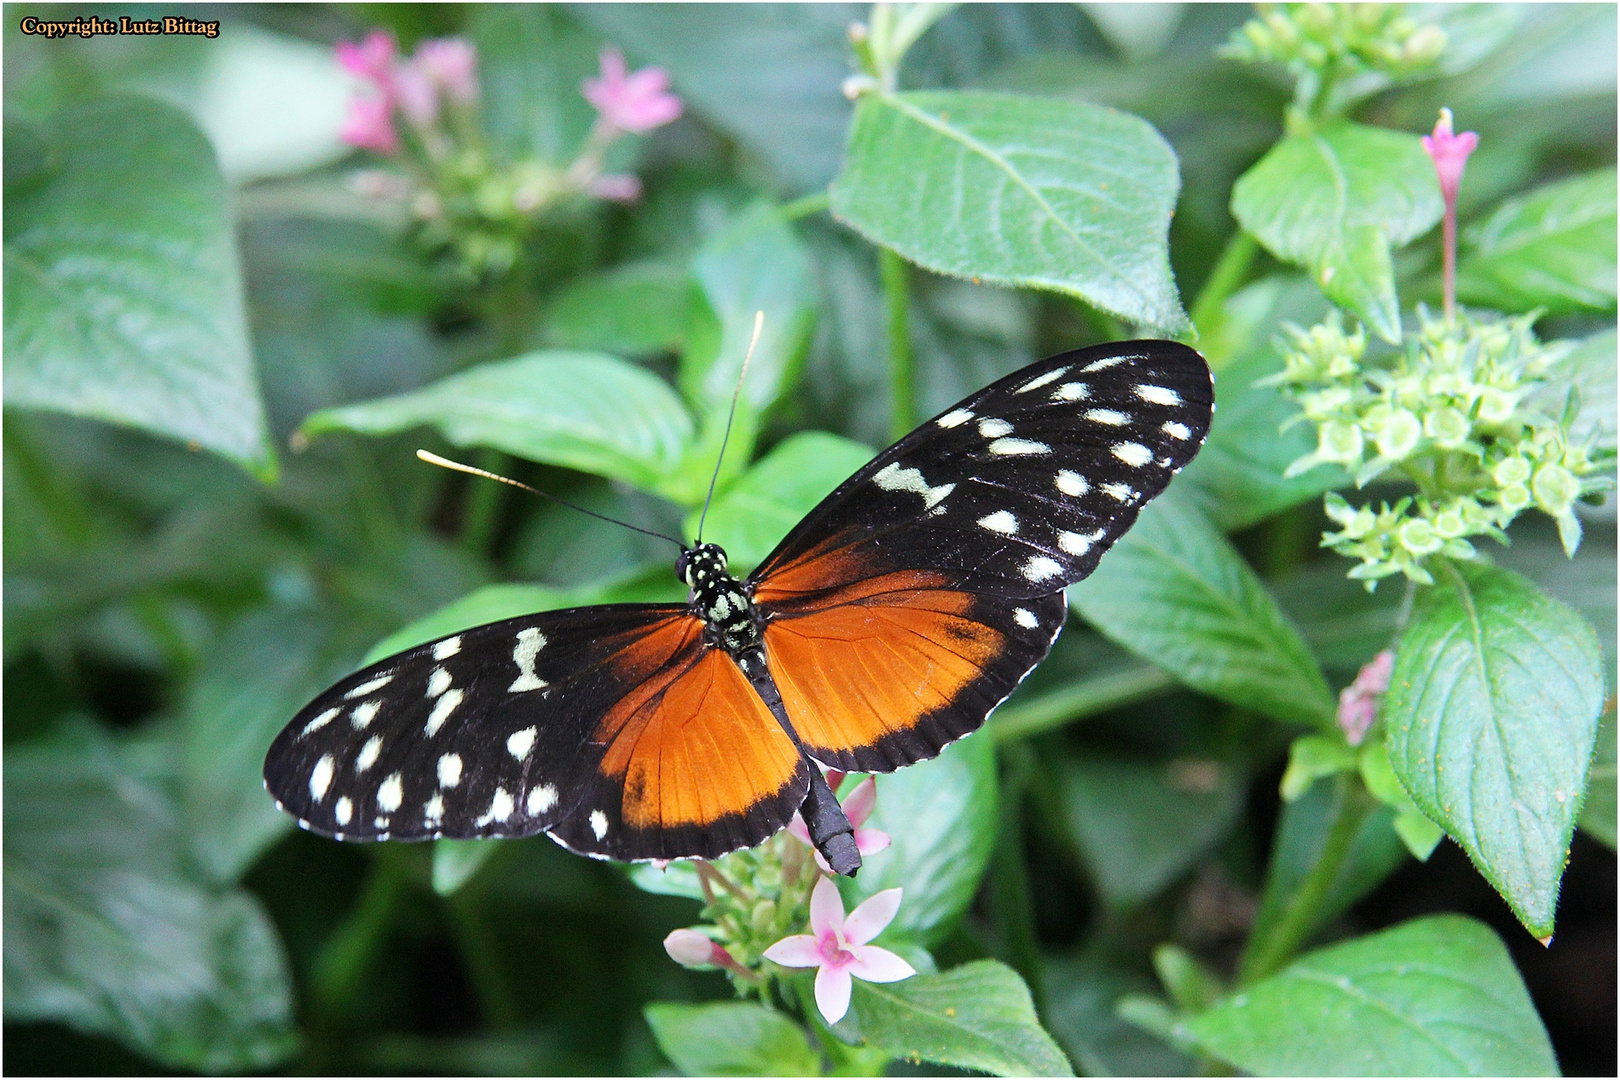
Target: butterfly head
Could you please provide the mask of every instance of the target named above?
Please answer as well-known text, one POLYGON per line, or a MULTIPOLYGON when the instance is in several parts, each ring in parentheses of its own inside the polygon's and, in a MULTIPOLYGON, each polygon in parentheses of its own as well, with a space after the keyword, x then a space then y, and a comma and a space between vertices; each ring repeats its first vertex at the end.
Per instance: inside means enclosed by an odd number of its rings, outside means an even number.
POLYGON ((725 552, 719 545, 700 543, 689 549, 683 549, 675 564, 675 575, 678 580, 694 589, 698 589, 706 582, 712 583, 729 577, 725 552))

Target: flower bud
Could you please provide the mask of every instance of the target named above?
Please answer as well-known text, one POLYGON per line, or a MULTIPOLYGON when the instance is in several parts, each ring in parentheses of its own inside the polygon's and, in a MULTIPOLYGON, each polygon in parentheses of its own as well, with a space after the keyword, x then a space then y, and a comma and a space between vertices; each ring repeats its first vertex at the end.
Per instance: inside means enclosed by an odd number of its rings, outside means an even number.
POLYGON ((1496 500, 1498 505, 1511 515, 1515 514, 1529 506, 1532 500, 1529 488, 1524 483, 1516 483, 1504 487, 1497 492, 1496 500))
POLYGON ((1330 421, 1320 426, 1318 455, 1321 460, 1351 466, 1359 464, 1362 458, 1364 447, 1364 436, 1359 426, 1342 421, 1330 421))
POLYGON ((1517 395, 1495 387, 1488 386, 1481 389, 1478 401, 1478 418, 1483 423, 1495 425, 1504 423, 1511 418, 1517 403, 1517 395))
POLYGON ((1492 477, 1499 486, 1522 485, 1530 478, 1531 470, 1529 462, 1523 456, 1513 456, 1504 459, 1496 464, 1492 471, 1492 477))
POLYGON ((1468 525, 1458 508, 1448 508, 1436 514, 1433 519, 1433 528, 1436 534, 1448 540, 1461 537, 1467 531, 1468 525))
POLYGON ((1415 415, 1405 410, 1394 410, 1389 415, 1376 439, 1376 445, 1380 455, 1391 460, 1402 460, 1415 449, 1422 433, 1422 426, 1415 415))
POLYGON ((1568 512, 1580 492, 1580 483, 1572 473, 1561 465, 1549 464, 1537 469, 1531 484, 1531 488, 1537 502, 1547 513, 1557 516, 1568 512))
POLYGON ((1416 518, 1408 521, 1400 527, 1398 535, 1401 545, 1414 556, 1422 557, 1440 549, 1443 544, 1442 539, 1436 535, 1434 527, 1427 520, 1416 518))
POLYGON ((1470 433, 1471 426, 1466 416, 1458 409, 1446 407, 1429 412, 1424 421, 1424 431, 1439 446, 1446 449, 1454 449, 1466 441, 1470 433))
POLYGON ((1404 62, 1415 66, 1426 65, 1438 59, 1447 45, 1447 37, 1444 31, 1436 26, 1431 25, 1420 27, 1407 38, 1402 49, 1404 62))
POLYGON ((711 939, 699 932, 689 929, 675 929, 664 940, 664 946, 671 959, 685 967, 698 967, 716 964, 715 953, 722 950, 711 939))
POLYGON ((767 899, 759 902, 753 909, 750 915, 750 924, 757 933, 764 933, 772 927, 777 913, 777 907, 774 901, 767 899))

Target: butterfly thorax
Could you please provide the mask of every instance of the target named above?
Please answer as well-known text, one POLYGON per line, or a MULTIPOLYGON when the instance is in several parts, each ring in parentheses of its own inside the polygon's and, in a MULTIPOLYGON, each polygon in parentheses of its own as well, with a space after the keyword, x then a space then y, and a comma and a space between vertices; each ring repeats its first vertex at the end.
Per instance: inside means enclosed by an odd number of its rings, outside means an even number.
POLYGON ((690 587, 689 600, 693 613, 703 620, 715 643, 733 655, 759 646, 762 641, 760 622, 757 612, 742 583, 728 573, 725 551, 716 544, 700 544, 680 555, 676 565, 677 577, 690 587))

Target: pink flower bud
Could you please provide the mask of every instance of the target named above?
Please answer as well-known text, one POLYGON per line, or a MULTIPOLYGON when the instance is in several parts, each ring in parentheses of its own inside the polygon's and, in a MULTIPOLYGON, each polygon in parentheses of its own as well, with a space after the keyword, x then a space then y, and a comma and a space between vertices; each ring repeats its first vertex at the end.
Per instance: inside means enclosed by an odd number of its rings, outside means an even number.
POLYGON ((607 47, 600 55, 601 78, 584 80, 581 92, 598 111, 603 121, 611 127, 634 133, 644 133, 672 121, 681 115, 684 105, 678 96, 668 93, 669 77, 661 67, 648 67, 628 75, 623 55, 617 48, 607 47))
POLYGON ((477 99, 479 91, 477 77, 477 55, 473 45, 460 37, 426 40, 417 47, 415 60, 436 86, 440 87, 453 99, 462 103, 469 103, 477 99))
POLYGON ((675 929, 664 939, 664 946, 671 959, 685 967, 713 966, 722 962, 714 957, 716 953, 726 953, 723 949, 702 933, 689 929, 675 929))
POLYGON ((1454 133, 1452 112, 1449 108, 1442 108, 1432 135, 1422 137, 1422 145, 1434 163, 1444 199, 1450 208, 1455 202, 1468 158, 1478 144, 1478 136, 1475 132, 1454 133))
POLYGON ((348 113, 339 136, 346 143, 387 155, 396 154, 400 148, 399 140, 392 123, 392 106, 386 99, 374 98, 355 98, 348 103, 348 113))
POLYGON ((1341 691, 1337 713, 1337 722, 1351 746, 1360 746, 1376 718, 1380 697, 1389 687, 1395 654, 1389 650, 1383 650, 1361 668, 1352 684, 1341 691))
POLYGON ((373 30, 358 44, 346 41, 339 42, 335 48, 336 59, 345 69, 355 75, 373 82, 388 97, 393 93, 392 70, 397 51, 392 35, 382 30, 373 30))
POLYGON ((429 127, 437 120, 439 108, 438 89, 419 63, 408 61, 397 66, 394 73, 396 93, 401 111, 411 123, 421 128, 429 127))

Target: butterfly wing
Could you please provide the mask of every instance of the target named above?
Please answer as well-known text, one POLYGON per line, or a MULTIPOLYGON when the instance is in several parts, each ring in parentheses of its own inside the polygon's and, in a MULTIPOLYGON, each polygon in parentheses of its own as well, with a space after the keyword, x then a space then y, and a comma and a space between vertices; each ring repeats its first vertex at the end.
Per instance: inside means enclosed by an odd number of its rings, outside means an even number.
POLYGON ((1063 587, 1086 576, 1141 510, 1196 453, 1208 430, 1213 407, 1212 376, 1196 351, 1171 341, 1117 343, 1057 355, 993 383, 916 429, 845 482, 802 521, 750 577, 754 599, 766 618, 766 652, 789 714, 811 757, 839 768, 884 772, 932 756, 951 740, 976 729, 1049 649, 1064 619, 1063 587))
POLYGON ((481 626, 390 657, 340 681, 304 708, 275 741, 266 757, 265 784, 278 803, 314 832, 350 840, 517 837, 544 831, 576 851, 623 860, 717 855, 758 843, 785 825, 804 798, 809 778, 802 757, 727 654, 703 644, 702 623, 681 606, 611 605, 541 613, 481 626))

